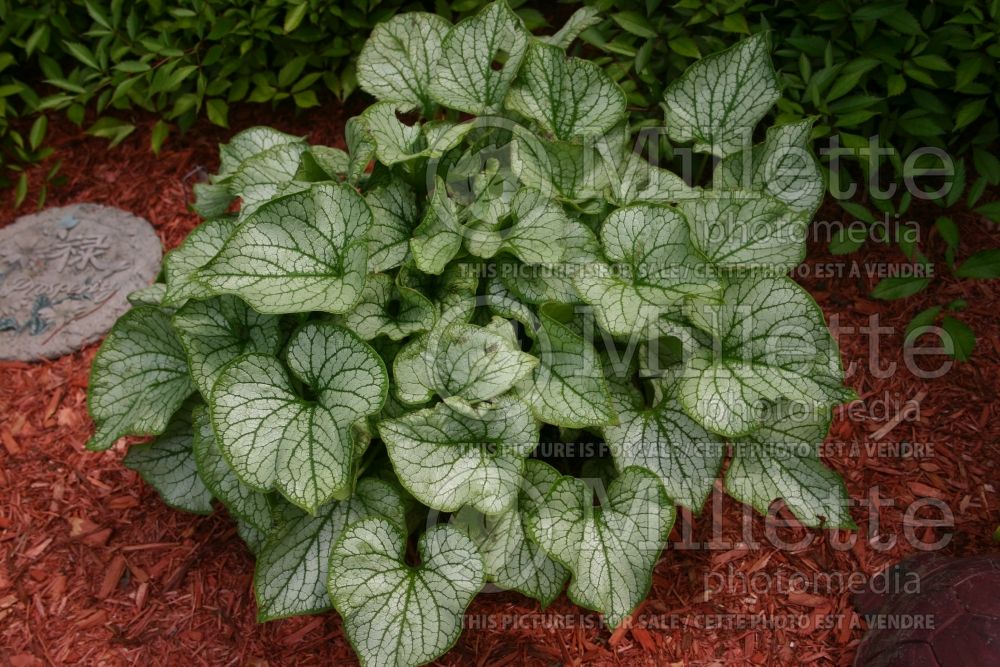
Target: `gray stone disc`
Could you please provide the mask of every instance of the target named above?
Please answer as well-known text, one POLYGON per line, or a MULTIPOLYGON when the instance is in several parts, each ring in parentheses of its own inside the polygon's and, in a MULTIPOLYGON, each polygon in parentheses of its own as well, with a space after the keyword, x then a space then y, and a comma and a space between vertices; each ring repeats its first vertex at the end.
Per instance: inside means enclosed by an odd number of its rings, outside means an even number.
POLYGON ((30 360, 67 354, 101 338, 129 307, 127 296, 130 292, 148 286, 158 275, 162 254, 159 238, 147 221, 116 208, 92 204, 79 204, 49 209, 19 218, 12 224, 0 230, 0 359, 30 360))

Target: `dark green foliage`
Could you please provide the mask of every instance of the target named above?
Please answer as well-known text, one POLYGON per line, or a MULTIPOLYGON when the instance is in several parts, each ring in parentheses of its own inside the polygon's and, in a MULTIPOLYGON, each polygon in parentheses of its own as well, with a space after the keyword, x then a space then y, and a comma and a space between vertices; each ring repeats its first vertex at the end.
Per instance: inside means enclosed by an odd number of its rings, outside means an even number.
MULTIPOLYGON (((152 149, 157 152, 172 128, 185 129, 201 116, 220 126, 227 126, 229 106, 236 103, 282 103, 299 108, 315 107, 325 97, 347 98, 357 87, 353 61, 374 25, 405 9, 423 9, 454 18, 483 6, 480 0, 433 1, 383 0, 146 0, 101 2, 97 0, 0 0, 0 183, 0 188, 18 181, 18 203, 26 193, 27 179, 19 176, 24 165, 40 161, 50 153, 43 145, 46 121, 33 121, 39 112, 63 110, 77 125, 96 116, 87 131, 117 144, 135 129, 124 110, 142 109, 159 114, 163 121, 153 130, 152 149)), ((538 13, 530 10, 521 11, 529 25, 538 24, 538 13)))
POLYGON ((815 137, 839 134, 843 147, 867 148, 869 135, 880 135, 883 146, 894 147, 903 158, 918 146, 937 146, 962 153, 970 149, 981 160, 998 138, 997 110, 1000 106, 1000 38, 1000 1, 944 0, 931 3, 902 0, 825 0, 818 2, 749 2, 745 0, 588 0, 609 18, 582 36, 617 61, 607 66, 627 91, 632 105, 645 108, 661 99, 662 90, 694 60, 738 41, 744 35, 770 29, 774 49, 773 56, 783 84, 783 96, 776 111, 778 123, 816 115, 815 137))
MULTIPOLYGON (((830 181, 831 194, 855 184, 876 213, 854 201, 839 202, 857 224, 833 237, 829 248, 837 255, 856 251, 870 237, 868 230, 879 218, 905 215, 915 193, 880 198, 864 186, 872 177, 869 137, 877 136, 877 182, 902 184, 906 177, 919 179, 921 169, 941 168, 940 158, 906 159, 919 147, 935 147, 967 159, 956 161, 950 189, 943 196, 931 198, 944 212, 934 227, 946 244, 945 263, 957 277, 986 278, 998 275, 997 250, 981 251, 956 268, 956 254, 960 233, 950 214, 962 204, 995 221, 1000 214, 996 202, 981 203, 986 186, 1000 184, 1000 163, 995 156, 1000 104, 1000 1, 830 0, 804 3, 736 0, 587 0, 610 18, 581 35, 584 40, 608 54, 603 63, 627 92, 631 106, 645 108, 662 97, 662 91, 692 61, 738 41, 747 34, 769 30, 784 95, 773 112, 778 123, 816 117, 813 135, 824 147, 832 136, 854 154, 826 166, 839 172, 830 181)), ((883 278, 871 295, 880 299, 902 299, 926 289, 934 279, 919 275, 883 278)), ((953 356, 964 361, 974 345, 973 332, 955 317, 947 316, 941 326, 956 342, 953 356)), ((907 259, 920 268, 933 266, 914 239, 893 239, 907 259)))

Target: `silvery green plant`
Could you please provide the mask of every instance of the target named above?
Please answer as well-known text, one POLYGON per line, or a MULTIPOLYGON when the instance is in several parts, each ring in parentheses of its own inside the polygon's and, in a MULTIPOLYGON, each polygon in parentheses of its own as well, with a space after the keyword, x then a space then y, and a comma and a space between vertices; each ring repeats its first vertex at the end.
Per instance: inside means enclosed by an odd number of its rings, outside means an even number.
POLYGON ((363 665, 417 665, 439 657, 458 639, 466 606, 487 582, 549 603, 563 591, 615 628, 642 602, 680 505, 699 512, 728 458, 723 484, 730 495, 764 512, 780 497, 805 526, 852 527, 843 482, 817 458, 834 405, 848 400, 837 348, 814 300, 785 274, 803 259, 805 234, 825 187, 808 145, 809 122, 770 127, 754 145, 751 132, 780 95, 764 35, 699 61, 665 90, 667 136, 719 158, 710 184, 693 185, 635 153, 623 93, 594 63, 566 56, 565 49, 596 17, 582 9, 556 34, 537 38, 501 0, 456 25, 430 13, 403 14, 377 26, 359 58, 357 77, 377 102, 346 125, 346 152, 266 128, 249 128, 221 147, 219 174, 197 188, 196 208, 206 219, 165 261, 163 282, 132 296, 134 307, 118 321, 95 357, 88 404, 97 428, 88 447, 103 451, 127 434, 156 437, 129 450, 126 459, 173 507, 208 514, 215 499, 227 508, 256 559, 255 588, 261 620, 336 609, 363 665), (544 455, 544 442, 604 442, 611 456, 583 462, 544 455))

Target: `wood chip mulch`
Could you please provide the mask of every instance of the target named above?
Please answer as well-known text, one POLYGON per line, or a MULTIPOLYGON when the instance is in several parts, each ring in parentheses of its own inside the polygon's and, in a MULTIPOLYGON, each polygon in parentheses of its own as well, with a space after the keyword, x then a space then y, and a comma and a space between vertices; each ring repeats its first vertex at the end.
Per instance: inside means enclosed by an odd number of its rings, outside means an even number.
MULTIPOLYGON (((653 589, 630 626, 609 634, 595 614, 576 608, 563 596, 547 609, 514 593, 482 593, 470 607, 463 636, 442 665, 850 665, 863 628, 851 604, 852 588, 917 548, 951 534, 945 553, 968 554, 997 549, 991 536, 1000 518, 995 486, 1000 478, 1000 296, 997 281, 939 280, 924 294, 897 302, 876 302, 867 295, 877 279, 865 275, 866 267, 903 262, 895 248, 871 243, 859 254, 835 259, 815 241, 801 279, 836 326, 849 381, 864 401, 839 411, 824 450, 825 461, 846 476, 858 532, 809 531, 793 526, 766 529, 764 519, 719 494, 698 518, 684 513, 654 574, 653 589), (979 336, 974 358, 933 379, 920 379, 905 369, 901 328, 922 308, 961 297, 969 302, 961 316, 979 336), (953 513, 954 529, 929 525, 942 512, 929 501, 939 501, 953 513), (876 318, 895 330, 876 339, 860 330, 876 318), (844 267, 841 277, 823 277, 818 269, 834 262, 844 267), (767 534, 793 544, 777 549, 767 534)), ((96 345, 72 355, 39 363, 0 362, 0 664, 21 667, 40 665, 283 665, 354 664, 335 613, 256 624, 251 559, 223 512, 205 518, 171 510, 136 474, 121 465, 125 444, 99 455, 82 449, 92 427, 85 406, 88 373, 96 345)), ((140 129, 115 150, 58 120, 51 131, 69 181, 50 195, 49 205, 87 201, 122 207, 151 221, 168 249, 176 246, 198 220, 186 207, 192 182, 216 167, 216 144, 230 132, 204 126, 169 140, 158 159, 147 151, 151 119, 139 118, 140 129)), ((234 128, 261 122, 310 136, 311 141, 337 145, 345 112, 326 109, 294 118, 238 117, 234 128)), ((960 215, 964 257, 977 249, 1000 246, 1000 235, 977 215, 960 215)), ((0 227, 14 220, 9 191, 0 227)), ((942 356, 917 359, 925 369, 941 364, 942 356)), ((839 219, 839 208, 828 204, 819 215, 839 219)), ((938 212, 925 207, 924 235, 938 212)), ((778 521, 791 516, 778 507, 778 521)))

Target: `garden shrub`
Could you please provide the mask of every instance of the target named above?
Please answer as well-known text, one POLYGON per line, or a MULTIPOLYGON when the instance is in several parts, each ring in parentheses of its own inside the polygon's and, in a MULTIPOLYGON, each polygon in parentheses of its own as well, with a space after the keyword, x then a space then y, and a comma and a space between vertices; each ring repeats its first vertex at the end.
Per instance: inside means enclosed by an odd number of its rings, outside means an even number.
MULTIPOLYGON (((899 176, 904 158, 920 146, 937 146, 973 157, 977 173, 1000 180, 1000 164, 992 154, 1000 132, 997 116, 1000 106, 1000 4, 958 0, 918 3, 901 0, 829 0, 817 3, 758 2, 750 4, 742 0, 726 0, 665 2, 661 0, 591 0, 587 3, 609 16, 583 37, 611 55, 609 70, 628 92, 630 103, 645 109, 660 98, 663 90, 691 62, 753 34, 769 30, 775 42, 774 58, 784 94, 773 112, 778 123, 816 117, 815 137, 839 135, 842 147, 867 149, 869 136, 880 135, 879 146, 894 148, 898 154, 887 162, 899 176)), ((857 165, 865 169, 867 157, 857 165)))
MULTIPOLYGON (((24 166, 42 160, 51 153, 42 147, 46 120, 35 114, 63 110, 78 126, 87 119, 88 131, 116 143, 135 131, 127 110, 140 109, 156 113, 161 119, 152 132, 152 146, 157 152, 172 128, 188 128, 199 116, 226 127, 230 105, 244 103, 282 103, 299 108, 315 107, 326 95, 344 99, 357 88, 353 63, 371 28, 401 10, 431 6, 444 15, 472 11, 483 4, 481 0, 436 3, 407 0, 320 2, 313 0, 152 0, 97 2, 90 0, 46 0, 32 4, 0 0, 0 147, 2 176, 9 184, 9 173, 18 174, 18 200, 23 199, 28 180, 19 176, 24 166), (11 125, 18 117, 34 118, 30 132, 11 125)), ((537 22, 537 13, 526 9, 521 13, 537 22)))
POLYGON ((642 602, 680 505, 699 513, 727 459, 724 485, 729 494, 763 512, 779 497, 807 527, 852 528, 844 482, 817 457, 834 406, 850 399, 835 342, 815 301, 785 274, 803 259, 805 230, 825 191, 818 165, 808 148, 809 122, 772 126, 757 146, 742 142, 780 97, 766 35, 754 36, 693 65, 663 91, 670 136, 720 160, 711 183, 693 184, 635 154, 625 95, 601 68, 564 51, 597 17, 583 8, 556 34, 539 38, 500 0, 457 24, 427 13, 403 13, 377 26, 358 59, 358 83, 379 100, 346 124, 347 152, 261 127, 242 131, 220 149, 220 171, 197 189, 196 209, 207 219, 165 258, 163 282, 132 296, 135 307, 118 321, 94 359, 88 403, 97 429, 88 447, 104 451, 125 435, 156 436, 130 448, 125 459, 175 507, 207 514, 214 497, 227 508, 257 560, 254 581, 261 621, 335 608, 363 665, 414 665, 436 659, 458 639, 465 608, 486 582, 550 603, 562 591, 616 627, 642 602), (549 444, 602 442, 611 454, 582 460, 552 454, 549 444), (417 560, 406 554, 410 533, 415 533, 417 560))

